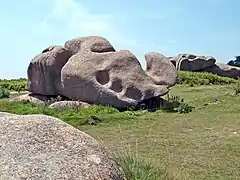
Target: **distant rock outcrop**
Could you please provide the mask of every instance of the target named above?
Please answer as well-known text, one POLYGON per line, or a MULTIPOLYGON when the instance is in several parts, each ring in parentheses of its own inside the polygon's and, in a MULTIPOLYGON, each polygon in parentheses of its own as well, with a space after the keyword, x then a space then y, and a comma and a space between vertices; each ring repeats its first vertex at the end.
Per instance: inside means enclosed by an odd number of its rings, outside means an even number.
POLYGON ((85 133, 80 131, 56 118, 44 115, 17 115, 0 112, 0 177, 1 180, 21 179, 42 180, 70 179, 81 180, 123 180, 124 178, 122 173, 114 160, 109 155, 104 147, 93 138, 85 133))
POLYGON ((53 46, 43 51, 43 53, 35 57, 31 62, 28 68, 29 89, 33 94, 50 95, 60 95, 75 101, 80 101, 93 104, 109 105, 118 108, 125 108, 130 106, 134 106, 147 99, 164 95, 168 93, 170 87, 176 83, 177 79, 177 71, 169 61, 164 61, 160 55, 152 53, 146 54, 148 68, 146 73, 142 68, 136 56, 127 50, 116 51, 107 39, 97 36, 90 36, 70 40, 65 43, 64 48, 57 46, 53 46))
POLYGON ((175 57, 171 58, 170 60, 175 66, 177 70, 192 71, 199 71, 212 66, 215 64, 216 60, 214 57, 208 56, 199 56, 191 54, 180 54, 175 57))
POLYGON ((216 64, 212 66, 202 70, 203 72, 207 72, 219 75, 220 76, 234 78, 236 78, 240 77, 240 69, 239 67, 231 66, 226 64, 220 63, 216 63, 216 64))
POLYGON ((240 77, 240 68, 221 63, 217 63, 215 58, 211 56, 199 56, 191 54, 180 54, 174 57, 168 57, 167 59, 174 65, 177 70, 189 71, 198 72, 206 72, 214 74, 225 77, 236 78, 240 77))

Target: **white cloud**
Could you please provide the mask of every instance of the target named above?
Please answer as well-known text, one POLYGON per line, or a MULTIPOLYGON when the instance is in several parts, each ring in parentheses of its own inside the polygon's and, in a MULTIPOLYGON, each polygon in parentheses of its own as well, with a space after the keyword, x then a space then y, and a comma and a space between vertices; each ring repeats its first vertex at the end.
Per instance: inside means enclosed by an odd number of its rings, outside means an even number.
POLYGON ((100 13, 102 14, 90 12, 91 11, 77 0, 52 0, 52 10, 48 18, 42 21, 39 26, 42 33, 44 31, 48 34, 61 31, 65 34, 69 34, 69 38, 83 36, 95 35, 104 37, 108 39, 113 45, 117 47, 117 49, 126 48, 128 49, 132 47, 138 46, 138 43, 134 40, 121 33, 121 29, 125 26, 123 22, 118 22, 116 17, 106 13, 100 13), (59 25, 62 29, 59 29, 59 25))
POLYGON ((110 22, 109 24, 108 20, 110 16, 106 14, 94 14, 89 12, 88 9, 81 4, 75 0, 54 0, 53 8, 52 13, 53 17, 57 19, 62 21, 69 30, 81 32, 81 34, 89 34, 99 32, 99 33, 108 30, 109 28, 110 22))
MULTIPOLYGON (((84 5, 81 0, 48 0, 51 7, 51 11, 46 19, 41 22, 40 27, 41 32, 45 32, 52 41, 55 38, 63 37, 67 40, 75 37, 84 36, 95 35, 104 37, 108 39, 113 45, 117 49, 130 49, 134 54, 134 49, 137 51, 145 51, 142 49, 152 45, 152 43, 141 43, 141 39, 137 41, 126 34, 126 28, 129 28, 131 24, 130 23, 138 19, 163 19, 175 16, 183 10, 181 6, 170 6, 172 7, 161 10, 161 13, 154 14, 154 12, 150 13, 132 14, 131 16, 124 14, 117 16, 113 14, 105 13, 97 13, 93 11, 89 8, 84 5)), ((171 40, 164 42, 165 46, 175 43, 177 41, 169 39, 171 40)))

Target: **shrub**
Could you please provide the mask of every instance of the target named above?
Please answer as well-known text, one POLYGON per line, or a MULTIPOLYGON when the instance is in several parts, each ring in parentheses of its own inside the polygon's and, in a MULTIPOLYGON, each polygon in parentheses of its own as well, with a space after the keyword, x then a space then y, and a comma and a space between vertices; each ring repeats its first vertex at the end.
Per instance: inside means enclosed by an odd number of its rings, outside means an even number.
POLYGON ((213 74, 205 72, 196 72, 182 71, 178 71, 178 82, 176 83, 181 84, 186 85, 186 84, 191 86, 200 85, 220 85, 231 84, 236 83, 237 80, 232 78, 218 76, 218 75, 213 74))
POLYGON ((163 105, 162 109, 165 111, 170 112, 177 112, 181 114, 182 113, 187 113, 192 112, 192 111, 194 108, 195 107, 191 106, 186 103, 185 103, 183 98, 180 98, 180 96, 171 96, 168 94, 167 93, 166 100, 163 105))
POLYGON ((233 66, 240 67, 240 56, 235 56, 235 60, 231 60, 227 63, 228 65, 233 66))
POLYGON ((233 84, 233 89, 235 93, 235 95, 239 95, 240 93, 240 77, 234 85, 233 84))
POLYGON ((162 165, 160 166, 154 163, 155 162, 152 158, 150 152, 147 157, 147 158, 142 157, 138 152, 138 148, 136 143, 136 146, 133 150, 129 144, 128 146, 122 145, 121 148, 116 149, 118 150, 111 151, 105 143, 101 141, 103 146, 107 148, 106 149, 113 158, 120 168, 120 169, 124 175, 126 180, 146 180, 173 179, 170 175, 168 171, 167 167, 166 167, 162 165))
POLYGON ((19 79, 14 79, 8 80, 6 79, 0 80, 0 86, 2 86, 2 87, 7 89, 11 91, 18 91, 18 92, 22 91, 26 91, 28 89, 27 86, 27 79, 21 78, 19 79))
MULTIPOLYGON (((155 159, 152 156, 151 152, 151 148, 148 150, 150 150, 147 156, 144 157, 139 153, 138 148, 138 144, 136 141, 136 145, 133 149, 130 144, 126 146, 127 145, 121 145, 121 147, 116 150, 111 151, 106 144, 102 141, 100 141, 102 144, 113 158, 120 168, 125 177, 124 179, 129 180, 159 180, 163 179, 168 180, 177 179, 176 177, 171 174, 169 170, 169 166, 165 166, 164 164, 156 163, 155 159)), ((151 147, 155 149, 157 147, 151 147)), ((161 160, 162 159, 158 159, 158 161, 161 160)))
POLYGON ((11 97, 10 96, 10 93, 7 89, 0 86, 0 99, 7 98, 11 97))
POLYGON ((150 162, 146 162, 144 159, 139 156, 133 156, 126 154, 117 154, 119 155, 115 155, 116 160, 118 164, 122 169, 127 180, 151 180, 168 179, 163 177, 166 176, 166 172, 162 169, 159 168, 155 166, 151 163, 150 162))

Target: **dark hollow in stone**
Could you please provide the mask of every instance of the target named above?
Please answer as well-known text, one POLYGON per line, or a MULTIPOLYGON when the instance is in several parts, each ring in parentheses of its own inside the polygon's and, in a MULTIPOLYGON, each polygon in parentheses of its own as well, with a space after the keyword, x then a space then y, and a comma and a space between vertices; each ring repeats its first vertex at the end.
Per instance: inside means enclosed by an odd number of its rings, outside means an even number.
POLYGON ((111 83, 110 89, 118 93, 122 91, 123 89, 122 83, 121 79, 115 78, 117 79, 114 79, 111 83))
POLYGON ((128 87, 126 90, 125 95, 130 98, 137 100, 141 100, 142 96, 142 94, 139 89, 138 89, 135 87, 128 87))
POLYGON ((105 70, 99 70, 101 71, 97 71, 95 75, 96 76, 96 80, 101 84, 104 85, 108 83, 109 81, 109 73, 105 70))

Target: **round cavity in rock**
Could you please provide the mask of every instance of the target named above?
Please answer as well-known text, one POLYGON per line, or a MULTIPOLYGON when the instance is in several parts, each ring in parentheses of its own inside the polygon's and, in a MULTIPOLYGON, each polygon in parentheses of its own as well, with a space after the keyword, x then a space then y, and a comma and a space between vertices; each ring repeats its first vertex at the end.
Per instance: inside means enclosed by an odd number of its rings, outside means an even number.
POLYGON ((130 88, 129 86, 126 90, 125 94, 128 98, 136 100, 141 100, 142 96, 142 94, 140 90, 135 87, 131 86, 130 88))
POLYGON ((101 84, 104 85, 108 83, 109 81, 109 73, 105 70, 99 70, 101 71, 97 71, 95 75, 96 76, 96 80, 101 84))
POLYGON ((116 78, 114 79, 113 80, 111 83, 110 89, 118 93, 122 91, 123 90, 122 81, 121 79, 116 78))

